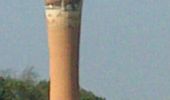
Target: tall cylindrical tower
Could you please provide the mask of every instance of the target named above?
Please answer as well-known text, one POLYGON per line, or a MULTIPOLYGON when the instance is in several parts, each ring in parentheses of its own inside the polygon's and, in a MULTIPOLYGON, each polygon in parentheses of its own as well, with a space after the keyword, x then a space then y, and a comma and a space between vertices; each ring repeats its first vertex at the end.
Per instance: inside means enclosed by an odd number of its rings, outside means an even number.
POLYGON ((79 100, 79 76, 78 78, 79 72, 79 67, 78 69, 79 61, 79 50, 80 32, 81 12, 82 4, 82 0, 46 0, 45 3, 48 32, 48 42, 49 48, 50 68, 50 100, 79 100))

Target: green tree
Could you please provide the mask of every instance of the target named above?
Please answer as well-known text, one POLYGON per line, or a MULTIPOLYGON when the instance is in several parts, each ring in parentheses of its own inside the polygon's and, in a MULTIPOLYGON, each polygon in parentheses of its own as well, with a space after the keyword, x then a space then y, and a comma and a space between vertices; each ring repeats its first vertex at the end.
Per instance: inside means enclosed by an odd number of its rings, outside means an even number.
POLYGON ((100 97, 96 96, 91 92, 84 89, 80 89, 80 100, 105 100, 105 98, 100 97))
MULTIPOLYGON (((27 68, 21 73, 22 77, 18 78, 11 77, 10 74, 8 74, 6 73, 4 78, 0 77, 0 100, 48 100, 49 92, 49 81, 45 80, 41 80, 37 81, 39 80, 33 76, 37 75, 33 70, 33 68, 27 68)), ((100 97, 99 97, 95 95, 91 92, 84 89, 80 89, 80 100, 105 100, 104 98, 100 97)))

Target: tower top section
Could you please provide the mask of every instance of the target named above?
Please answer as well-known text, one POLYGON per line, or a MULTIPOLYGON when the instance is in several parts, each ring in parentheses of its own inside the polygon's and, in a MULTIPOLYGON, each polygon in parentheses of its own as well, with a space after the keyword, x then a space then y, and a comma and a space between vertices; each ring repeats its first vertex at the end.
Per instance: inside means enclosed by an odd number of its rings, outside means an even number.
POLYGON ((59 5, 57 6, 61 5, 62 1, 64 4, 76 4, 80 2, 81 1, 83 0, 45 0, 46 4, 49 5, 59 5))
POLYGON ((46 7, 51 9, 56 8, 63 9, 61 10, 68 11, 75 11, 80 9, 82 5, 82 0, 45 0, 46 6, 46 7))

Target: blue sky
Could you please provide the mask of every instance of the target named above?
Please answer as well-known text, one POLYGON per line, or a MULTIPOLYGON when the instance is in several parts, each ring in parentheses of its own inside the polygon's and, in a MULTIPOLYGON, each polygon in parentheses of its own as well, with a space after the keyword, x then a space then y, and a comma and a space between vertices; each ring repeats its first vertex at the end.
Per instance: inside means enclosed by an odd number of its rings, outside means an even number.
MULTIPOLYGON (((109 100, 170 100, 170 72, 170 44, 170 22, 169 24, 170 16, 170 0, 126 0, 122 1, 118 0, 85 0, 83 12, 81 41, 80 62, 80 85, 85 88, 92 91, 98 95, 106 97, 109 100)), ((35 66, 38 71, 43 78, 48 78, 48 59, 47 36, 44 14, 43 0, 27 0, 27 2, 20 0, 1 0, 0 3, 0 66, 0 70, 11 69, 17 72, 19 72, 27 66, 35 66)))

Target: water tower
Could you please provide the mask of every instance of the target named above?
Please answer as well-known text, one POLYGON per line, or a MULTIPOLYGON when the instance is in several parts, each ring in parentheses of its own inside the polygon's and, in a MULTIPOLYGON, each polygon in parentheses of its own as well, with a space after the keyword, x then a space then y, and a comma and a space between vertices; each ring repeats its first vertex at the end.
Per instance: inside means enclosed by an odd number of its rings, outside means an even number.
POLYGON ((50 100, 79 100, 79 53, 80 33, 81 16, 82 0, 46 0, 45 3, 46 17, 48 33, 48 44, 49 50, 50 78, 50 100))

